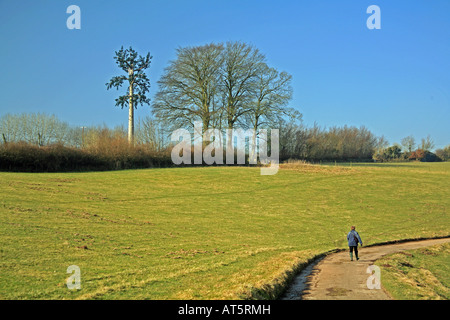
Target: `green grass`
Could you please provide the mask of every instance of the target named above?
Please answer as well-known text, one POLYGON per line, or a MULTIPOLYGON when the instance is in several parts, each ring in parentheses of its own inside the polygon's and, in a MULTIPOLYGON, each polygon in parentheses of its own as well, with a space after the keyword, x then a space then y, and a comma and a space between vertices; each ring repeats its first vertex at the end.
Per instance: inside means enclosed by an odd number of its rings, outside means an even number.
POLYGON ((81 173, 0 173, 0 299, 214 299, 275 298, 296 269, 315 255, 333 249, 346 247, 345 237, 351 225, 356 225, 365 245, 398 239, 442 236, 450 234, 449 217, 450 163, 410 163, 396 164, 333 166, 288 165, 273 176, 260 176, 260 168, 228 167, 181 168, 81 173), (68 291, 65 282, 67 277, 66 268, 71 265, 80 266, 82 290, 68 291))
POLYGON ((380 267, 383 285, 394 298, 398 300, 450 300, 450 244, 447 243, 426 248, 401 252, 384 257, 374 263, 380 267))

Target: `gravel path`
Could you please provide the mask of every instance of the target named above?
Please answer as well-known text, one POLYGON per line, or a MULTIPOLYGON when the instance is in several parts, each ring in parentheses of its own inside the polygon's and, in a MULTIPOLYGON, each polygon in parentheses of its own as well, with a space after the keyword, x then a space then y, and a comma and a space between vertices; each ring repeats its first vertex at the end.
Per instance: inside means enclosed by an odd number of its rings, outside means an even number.
POLYGON ((328 255, 312 263, 299 274, 285 294, 282 300, 386 300, 391 299, 387 292, 383 289, 382 284, 383 279, 381 274, 381 289, 368 289, 367 281, 371 274, 366 271, 375 261, 385 255, 405 250, 411 250, 443 243, 450 242, 450 238, 444 238, 442 239, 437 239, 407 242, 369 247, 358 247, 360 261, 350 261, 348 250, 328 255))

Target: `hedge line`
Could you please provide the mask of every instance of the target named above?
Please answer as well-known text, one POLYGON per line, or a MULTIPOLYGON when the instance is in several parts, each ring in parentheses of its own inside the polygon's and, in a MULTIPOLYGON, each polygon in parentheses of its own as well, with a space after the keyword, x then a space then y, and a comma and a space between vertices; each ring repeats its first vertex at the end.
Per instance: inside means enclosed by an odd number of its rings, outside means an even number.
POLYGON ((23 143, 16 143, 12 144, 4 144, 0 146, 0 171, 28 172, 59 172, 82 171, 95 171, 148 168, 159 167, 169 167, 173 165, 170 154, 152 152, 144 148, 134 147, 126 148, 110 153, 100 153, 87 150, 66 147, 58 145, 39 147, 23 143))

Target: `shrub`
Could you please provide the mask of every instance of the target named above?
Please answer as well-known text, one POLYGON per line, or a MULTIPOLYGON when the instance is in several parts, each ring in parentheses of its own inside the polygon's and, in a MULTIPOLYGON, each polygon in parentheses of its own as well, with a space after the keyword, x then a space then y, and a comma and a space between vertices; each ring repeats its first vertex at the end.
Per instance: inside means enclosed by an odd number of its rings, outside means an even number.
POLYGON ((414 151, 409 155, 409 160, 415 160, 423 162, 435 162, 440 161, 442 160, 433 153, 429 151, 421 149, 418 149, 414 151))
POLYGON ((88 171, 115 170, 160 167, 167 167, 172 165, 170 153, 166 152, 155 153, 142 147, 121 146, 116 148, 109 152, 102 150, 95 151, 87 149, 80 149, 65 147, 61 145, 54 145, 43 147, 34 146, 24 143, 9 143, 0 146, 0 171, 40 172, 88 171))
POLYGON ((437 149, 435 153, 437 154, 435 155, 443 161, 449 161, 450 159, 450 145, 449 145, 442 149, 437 149))

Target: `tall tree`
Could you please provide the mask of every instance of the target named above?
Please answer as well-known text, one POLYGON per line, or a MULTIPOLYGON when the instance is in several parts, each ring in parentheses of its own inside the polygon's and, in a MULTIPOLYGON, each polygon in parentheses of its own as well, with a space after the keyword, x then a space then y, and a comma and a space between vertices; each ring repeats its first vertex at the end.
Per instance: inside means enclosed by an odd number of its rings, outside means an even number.
POLYGON ((264 64, 259 69, 254 84, 254 92, 247 115, 248 121, 256 132, 262 125, 269 125, 274 123, 278 123, 281 117, 286 116, 295 117, 293 118, 301 117, 298 111, 290 108, 285 108, 292 98, 291 75, 285 72, 279 72, 275 69, 271 68, 264 64))
POLYGON ((217 93, 218 71, 222 62, 222 56, 223 46, 220 44, 210 44, 202 46, 181 48, 177 49, 177 58, 169 64, 161 78, 158 82, 159 90, 155 96, 155 100, 152 106, 155 116, 178 127, 193 126, 195 121, 201 121, 203 125, 203 131, 207 130, 213 122, 215 116, 217 112, 217 93))
MULTIPOLYGON (((265 57, 259 50, 245 43, 239 42, 227 42, 224 52, 223 63, 221 67, 221 80, 220 84, 222 101, 221 117, 223 117, 225 121, 224 125, 229 129, 234 129, 236 124, 250 109, 251 100, 254 93, 256 77, 259 70, 264 63, 265 57)), ((227 150, 232 150, 233 146, 231 130, 227 130, 227 150)))
MULTIPOLYGON (((243 42, 228 42, 225 47, 221 44, 210 44, 202 46, 181 48, 177 50, 177 58, 170 62, 159 82, 159 88, 152 106, 155 116, 177 127, 192 127, 197 120, 202 122, 204 131, 210 128, 221 129, 234 129, 237 124, 253 129, 289 113, 285 108, 292 95, 291 76, 285 72, 280 72, 266 65, 265 56, 256 48, 243 42), (249 123, 256 119, 254 124, 249 123)), ((227 130, 227 151, 233 149, 232 136, 232 131, 227 130)))
POLYGON ((150 104, 150 99, 145 95, 149 91, 150 83, 145 71, 150 65, 152 58, 148 52, 146 56, 140 56, 132 47, 124 50, 122 45, 120 50, 115 52, 115 59, 117 64, 127 75, 114 76, 106 85, 108 90, 113 87, 114 87, 118 90, 126 80, 128 83, 128 87, 127 94, 123 95, 116 99, 116 106, 119 106, 123 109, 127 104, 129 109, 128 126, 128 141, 130 144, 134 144, 134 109, 139 105, 150 104))
POLYGON ((253 129, 252 146, 253 147, 252 154, 254 157, 255 151, 257 133, 261 126, 277 126, 283 123, 283 117, 288 117, 292 120, 296 119, 301 120, 301 114, 297 111, 291 108, 285 108, 292 97, 292 88, 290 84, 292 76, 285 72, 278 72, 276 69, 268 67, 265 63, 261 63, 259 66, 252 84, 252 93, 251 100, 247 102, 247 109, 245 115, 246 125, 253 129))
POLYGON ((223 109, 226 119, 226 124, 229 129, 233 129, 235 124, 242 115, 249 111, 249 107, 256 90, 255 87, 258 73, 265 64, 265 56, 259 52, 259 50, 245 43, 237 42, 228 42, 224 51, 224 57, 221 72, 221 78, 222 96, 224 105, 223 109))

